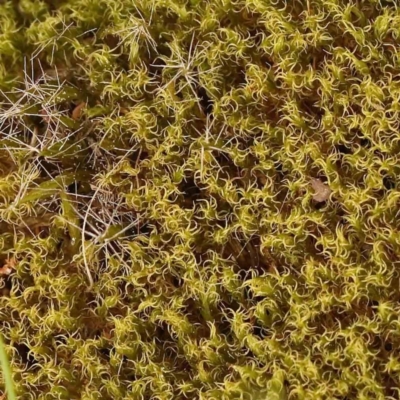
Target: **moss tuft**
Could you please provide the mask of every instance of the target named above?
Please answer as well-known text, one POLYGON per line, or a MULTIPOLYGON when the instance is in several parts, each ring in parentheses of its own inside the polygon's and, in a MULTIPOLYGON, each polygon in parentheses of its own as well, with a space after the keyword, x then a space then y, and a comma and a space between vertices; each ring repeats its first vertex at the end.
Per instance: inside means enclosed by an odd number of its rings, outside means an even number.
POLYGON ((18 399, 165 400, 193 399, 212 400, 400 399, 399 207, 400 203, 400 65, 399 50, 400 14, 396 1, 354 0, 7 0, 0 3, 0 322, 18 399))

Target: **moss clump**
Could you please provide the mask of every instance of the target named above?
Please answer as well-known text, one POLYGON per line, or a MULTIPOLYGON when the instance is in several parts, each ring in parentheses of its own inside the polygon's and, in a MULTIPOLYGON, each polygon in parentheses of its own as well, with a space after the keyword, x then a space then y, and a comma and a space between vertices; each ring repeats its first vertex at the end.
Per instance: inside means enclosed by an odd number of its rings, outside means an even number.
POLYGON ((0 6, 0 320, 19 399, 145 399, 342 400, 399 399, 400 377, 399 281, 400 119, 399 9, 396 1, 352 0, 67 0, 4 0, 0 6))

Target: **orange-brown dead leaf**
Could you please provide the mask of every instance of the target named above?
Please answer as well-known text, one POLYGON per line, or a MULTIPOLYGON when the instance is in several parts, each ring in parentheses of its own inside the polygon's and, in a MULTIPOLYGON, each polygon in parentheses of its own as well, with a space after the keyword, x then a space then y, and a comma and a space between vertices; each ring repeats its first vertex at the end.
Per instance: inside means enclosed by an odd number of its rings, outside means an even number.
POLYGON ((110 330, 111 329, 107 329, 103 330, 103 337, 107 338, 105 339, 110 339, 112 338, 112 334, 110 330))
POLYGON ((0 276, 6 275, 10 275, 13 269, 15 269, 16 263, 16 261, 14 257, 10 257, 12 258, 7 259, 4 265, 0 269, 0 276))
POLYGON ((80 119, 82 115, 82 111, 83 109, 86 105, 86 103, 82 102, 76 106, 72 112, 72 119, 74 120, 78 120, 80 119))
POLYGON ((323 183, 320 179, 315 178, 311 178, 311 183, 312 187, 314 190, 313 200, 317 202, 323 202, 329 199, 330 195, 331 195, 332 191, 327 184, 323 183))

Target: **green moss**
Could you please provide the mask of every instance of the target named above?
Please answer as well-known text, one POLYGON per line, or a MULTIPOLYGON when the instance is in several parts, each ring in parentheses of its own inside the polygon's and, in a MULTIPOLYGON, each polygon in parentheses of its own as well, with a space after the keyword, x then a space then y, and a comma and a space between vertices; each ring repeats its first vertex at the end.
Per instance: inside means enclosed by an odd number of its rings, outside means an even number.
MULTIPOLYGON (((398 399, 400 395, 399 275, 400 127, 399 43, 400 15, 395 1, 293 0, 103 0, 5 0, 0 7, 0 322, 18 399, 196 399, 251 400, 398 399)), ((7 374, 0 383, 5 388, 7 374)))

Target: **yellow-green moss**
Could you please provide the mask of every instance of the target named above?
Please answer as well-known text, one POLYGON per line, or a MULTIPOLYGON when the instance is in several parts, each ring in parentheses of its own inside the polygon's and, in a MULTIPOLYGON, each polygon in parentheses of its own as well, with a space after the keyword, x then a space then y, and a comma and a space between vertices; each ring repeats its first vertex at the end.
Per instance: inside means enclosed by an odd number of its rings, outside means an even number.
POLYGON ((400 205, 400 36, 400 11, 395 0, 45 0, 5 1, 0 6, 0 323, 11 365, 18 399, 247 400, 371 400, 400 399, 400 341, 400 227, 397 216, 400 205))

